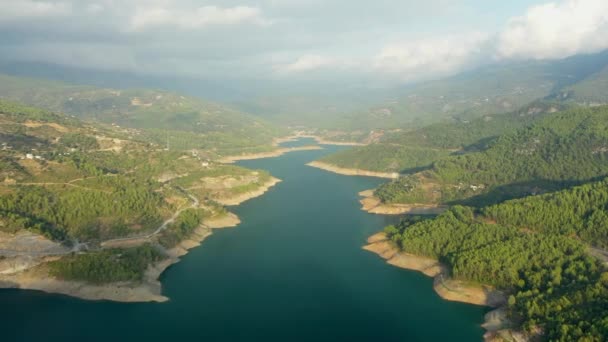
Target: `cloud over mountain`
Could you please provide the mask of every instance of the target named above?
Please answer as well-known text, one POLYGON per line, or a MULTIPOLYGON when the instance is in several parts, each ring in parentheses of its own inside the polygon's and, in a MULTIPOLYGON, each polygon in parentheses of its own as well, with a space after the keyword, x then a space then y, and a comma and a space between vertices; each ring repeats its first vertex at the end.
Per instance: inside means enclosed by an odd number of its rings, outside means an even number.
POLYGON ((205 0, 0 0, 0 61, 25 61, 51 63, 103 70, 125 70, 146 74, 184 75, 214 79, 296 80, 312 78, 322 80, 351 79, 406 82, 449 75, 478 65, 508 60, 564 58, 573 54, 593 52, 608 48, 608 2, 604 0, 562 0, 554 3, 543 0, 519 0, 511 2, 464 0, 429 0, 422 3, 414 0, 380 0, 372 2, 356 2, 344 0, 309 1, 293 0, 205 0))
POLYGON ((382 49, 372 60, 374 70, 386 73, 400 74, 406 79, 414 79, 449 74, 460 70, 481 58, 483 53, 482 47, 488 39, 486 34, 474 32, 465 34, 438 37, 417 41, 390 44, 382 49))
POLYGON ((568 0, 560 3, 549 3, 532 7, 523 15, 511 19, 504 30, 499 34, 497 54, 503 58, 531 58, 535 59, 562 58, 576 54, 597 52, 608 48, 608 0, 568 0))

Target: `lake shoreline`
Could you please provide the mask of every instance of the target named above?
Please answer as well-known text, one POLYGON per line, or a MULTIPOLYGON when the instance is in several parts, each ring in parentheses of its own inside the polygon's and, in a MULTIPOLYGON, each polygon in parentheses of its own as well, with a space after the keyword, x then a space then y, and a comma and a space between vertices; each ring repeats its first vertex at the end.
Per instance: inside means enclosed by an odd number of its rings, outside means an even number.
POLYGON ((433 259, 402 252, 389 240, 382 231, 370 237, 363 249, 374 253, 387 260, 389 264, 397 267, 420 272, 435 279, 434 284, 434 288, 440 297, 446 300, 491 307, 498 307, 502 305, 506 302, 505 296, 502 292, 485 285, 469 284, 449 277, 449 269, 438 261, 433 259))
POLYGON ((318 161, 314 161, 305 165, 312 167, 320 169, 338 174, 350 176, 362 176, 382 178, 389 179, 395 179, 399 177, 399 173, 394 173, 380 172, 358 169, 348 168, 344 168, 336 166, 332 164, 327 163, 318 161))
MULTIPOLYGON (((20 256, 3 261, 4 265, 0 272, 0 288, 9 288, 27 290, 35 290, 55 294, 60 294, 87 300, 105 300, 119 302, 164 302, 170 299, 162 294, 162 285, 159 279, 163 272, 172 265, 176 263, 193 248, 200 246, 205 239, 212 234, 212 230, 238 226, 241 221, 234 213, 228 213, 219 217, 208 219, 187 238, 174 247, 163 251, 167 258, 148 266, 141 282, 118 282, 103 284, 94 284, 81 281, 62 280, 51 276, 47 263, 61 258, 61 256, 46 256, 40 257, 20 256)), ((267 181, 260 185, 257 189, 216 201, 226 206, 235 206, 254 198, 261 196, 282 181, 272 176, 267 181)), ((256 154, 231 157, 230 164, 239 160, 255 159, 279 156, 289 152, 323 149, 319 146, 302 146, 304 147, 284 148, 269 154, 256 154)), ((144 242, 140 242, 134 245, 117 246, 116 248, 134 247, 144 242)))
POLYGON ((335 141, 327 140, 319 136, 307 134, 300 134, 279 138, 279 141, 284 142, 297 140, 301 138, 311 138, 315 140, 319 144, 323 145, 346 146, 365 146, 368 144, 363 143, 348 141, 342 142, 344 141, 335 141))
MULTIPOLYGON (((365 211, 372 214, 385 215, 400 215, 404 214, 421 215, 437 215, 442 213, 449 208, 445 205, 419 203, 405 204, 390 204, 384 203, 378 198, 374 196, 374 189, 359 192, 358 196, 363 197, 359 202, 362 204, 361 210, 365 211)), ((343 168, 327 163, 319 161, 313 161, 306 164, 308 166, 313 167, 337 174, 349 176, 363 176, 390 179, 397 179, 400 175, 397 173, 390 173, 348 168, 343 168)))
POLYGON ((52 277, 49 273, 49 269, 46 263, 59 259, 59 257, 45 257, 32 267, 12 274, 5 274, 0 276, 0 288, 9 288, 25 290, 35 290, 53 294, 60 294, 87 300, 99 301, 104 300, 119 302, 164 302, 170 299, 162 295, 162 285, 159 279, 162 273, 172 265, 179 262, 181 257, 185 255, 193 248, 200 246, 205 239, 212 234, 212 230, 237 226, 241 222, 236 215, 230 213, 221 217, 208 220, 193 232, 189 238, 182 241, 176 246, 165 251, 167 258, 149 266, 141 282, 118 282, 98 285, 80 281, 63 280, 52 277))
POLYGON ((226 164, 230 164, 234 163, 238 161, 271 158, 279 157, 287 153, 302 151, 318 150, 322 150, 324 148, 322 146, 314 145, 309 145, 305 146, 293 147, 280 148, 273 151, 256 153, 227 156, 217 160, 221 163, 226 164))
POLYGON ((225 206, 234 206, 239 205, 244 202, 249 200, 263 195, 273 187, 283 181, 275 177, 271 177, 268 181, 260 185, 258 189, 233 196, 223 199, 217 199, 216 201, 221 204, 225 206))
POLYGON ((366 244, 362 248, 377 255, 386 260, 388 264, 400 268, 420 272, 429 277, 433 278, 433 289, 444 300, 494 308, 484 316, 484 322, 482 326, 486 331, 483 337, 485 341, 501 341, 505 340, 528 341, 528 336, 521 332, 510 329, 511 323, 507 317, 506 302, 506 293, 487 285, 470 283, 450 278, 448 267, 434 259, 402 252, 393 242, 387 239, 385 233, 379 232, 369 237, 366 244))
POLYGON ((404 214, 419 215, 437 215, 442 213, 448 209, 449 206, 432 204, 388 204, 384 203, 378 198, 374 196, 374 189, 370 190, 362 191, 358 195, 363 198, 359 201, 362 205, 361 210, 365 211, 372 214, 387 215, 400 215, 404 214))

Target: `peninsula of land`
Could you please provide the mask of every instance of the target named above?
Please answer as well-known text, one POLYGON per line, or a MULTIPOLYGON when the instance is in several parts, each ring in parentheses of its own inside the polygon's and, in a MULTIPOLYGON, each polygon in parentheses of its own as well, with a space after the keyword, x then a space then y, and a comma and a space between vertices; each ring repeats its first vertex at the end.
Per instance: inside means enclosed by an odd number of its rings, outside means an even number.
POLYGON ((257 189, 249 191, 242 193, 236 194, 227 198, 218 198, 216 201, 221 204, 227 206, 235 206, 240 204, 246 201, 260 196, 267 192, 271 188, 281 182, 281 180, 274 177, 270 177, 266 182, 260 185, 257 189))
MULTIPOLYGON (((161 302, 169 300, 162 293, 162 286, 159 280, 160 275, 170 266, 180 261, 181 257, 187 254, 189 250, 200 245, 203 240, 212 234, 212 230, 237 226, 240 222, 239 218, 230 212, 219 216, 207 219, 186 238, 170 249, 164 249, 161 245, 156 245, 165 258, 148 266, 141 281, 127 281, 98 284, 82 281, 75 281, 59 279, 52 275, 48 263, 58 260, 69 253, 64 247, 39 235, 27 232, 18 233, 16 237, 4 233, 0 238, 0 242, 10 240, 14 246, 16 241, 21 241, 21 245, 30 246, 29 250, 25 247, 13 256, 0 259, 0 288, 13 288, 35 290, 51 293, 63 294, 88 300, 106 300, 122 302, 161 302)), ((106 248, 120 248, 131 247, 153 242, 153 237, 132 242, 128 241, 106 245, 106 248)), ((257 197, 250 194, 249 198, 257 197)))
POLYGON ((441 213, 448 209, 449 206, 432 204, 394 204, 384 203, 378 198, 374 196, 374 190, 368 190, 358 193, 362 198, 360 202, 362 206, 362 210, 373 214, 390 215, 400 215, 404 214, 419 215, 436 215, 441 213))
POLYGON ((398 247, 391 241, 387 239, 385 233, 381 232, 370 237, 367 241, 368 244, 363 247, 364 249, 374 253, 387 260, 388 263, 394 266, 406 269, 418 271, 430 277, 434 278, 434 289, 440 296, 446 300, 493 307, 498 307, 504 304, 506 300, 504 293, 489 286, 464 282, 450 278, 448 269, 437 260, 410 254, 400 251, 398 247))
POLYGON ((227 156, 220 159, 219 160, 220 163, 229 164, 234 163, 238 161, 245 160, 250 160, 268 158, 272 158, 281 156, 287 153, 300 151, 319 150, 324 149, 320 146, 316 145, 309 145, 305 146, 293 147, 278 148, 272 151, 267 152, 253 153, 246 153, 244 154, 227 156))
POLYGON ((399 174, 395 172, 379 172, 366 170, 345 168, 338 167, 334 165, 318 161, 314 161, 307 164, 309 166, 321 169, 327 171, 343 175, 356 176, 363 176, 383 178, 390 179, 395 179, 399 177, 399 174))
POLYGON ((509 329, 512 324, 507 317, 506 308, 507 299, 505 293, 490 286, 457 280, 450 277, 448 268, 436 260, 403 252, 391 241, 387 238, 385 233, 381 232, 369 237, 363 249, 376 254, 386 260, 388 264, 401 268, 420 272, 434 279, 433 288, 438 295, 445 300, 496 308, 486 314, 483 328, 487 331, 483 339, 488 342, 493 341, 528 341, 527 335, 521 332, 509 329))

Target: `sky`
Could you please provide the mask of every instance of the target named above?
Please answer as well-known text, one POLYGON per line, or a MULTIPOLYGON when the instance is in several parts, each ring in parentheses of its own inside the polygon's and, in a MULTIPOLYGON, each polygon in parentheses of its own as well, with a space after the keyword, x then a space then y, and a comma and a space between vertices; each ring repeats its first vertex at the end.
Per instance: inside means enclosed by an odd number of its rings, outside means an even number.
POLYGON ((598 52, 608 48, 608 0, 498 0, 372 0, 215 0, 211 1, 179 0, 0 0, 0 60, 54 64, 96 70, 125 71, 151 75, 180 75, 205 79, 298 81, 303 80, 359 80, 406 83, 451 75, 483 65, 508 61, 560 59, 577 54, 598 52))

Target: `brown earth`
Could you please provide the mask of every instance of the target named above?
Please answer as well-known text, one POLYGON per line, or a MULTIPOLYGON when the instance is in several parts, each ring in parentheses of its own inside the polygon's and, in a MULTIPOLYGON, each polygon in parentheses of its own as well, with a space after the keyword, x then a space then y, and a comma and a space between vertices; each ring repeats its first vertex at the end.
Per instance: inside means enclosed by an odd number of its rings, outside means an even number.
POLYGON ((309 166, 317 168, 339 174, 353 176, 363 176, 383 178, 391 179, 395 179, 399 177, 399 173, 394 173, 380 172, 358 169, 344 168, 338 167, 334 165, 318 161, 314 161, 307 164, 309 166))
POLYGON ((374 190, 368 190, 358 193, 363 198, 359 201, 362 205, 362 210, 375 214, 392 215, 411 214, 415 215, 434 214, 440 214, 447 210, 449 206, 433 204, 388 204, 384 203, 378 198, 373 195, 374 190))
POLYGON ((434 289, 443 299, 478 305, 497 307, 505 303, 506 299, 504 293, 486 285, 473 284, 450 278, 448 268, 436 260, 429 258, 410 254, 400 251, 394 243, 387 239, 385 234, 382 232, 369 237, 367 245, 362 248, 377 254, 386 260, 391 265, 402 268, 421 272, 426 275, 434 278, 434 289))

